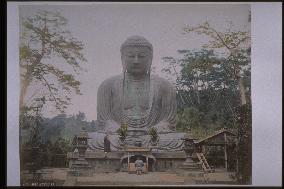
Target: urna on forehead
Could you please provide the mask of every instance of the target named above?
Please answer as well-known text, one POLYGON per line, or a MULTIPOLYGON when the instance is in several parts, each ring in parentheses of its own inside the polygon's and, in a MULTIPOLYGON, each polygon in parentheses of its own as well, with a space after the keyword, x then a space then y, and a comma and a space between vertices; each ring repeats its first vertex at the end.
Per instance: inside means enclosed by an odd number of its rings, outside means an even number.
POLYGON ((153 47, 151 43, 145 38, 141 36, 135 36, 137 35, 133 36, 132 36, 126 39, 126 40, 121 46, 121 50, 120 48, 121 52, 125 47, 131 46, 140 47, 147 47, 152 51, 153 51, 153 47))

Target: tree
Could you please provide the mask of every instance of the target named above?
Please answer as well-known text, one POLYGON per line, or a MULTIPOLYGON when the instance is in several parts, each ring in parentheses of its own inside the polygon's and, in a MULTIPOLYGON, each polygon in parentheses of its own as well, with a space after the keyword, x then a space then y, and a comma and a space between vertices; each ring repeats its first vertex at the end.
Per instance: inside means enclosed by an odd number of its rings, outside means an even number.
POLYGON ((65 154, 66 156, 67 152, 68 152, 72 149, 71 147, 71 143, 70 141, 65 139, 61 137, 59 137, 55 142, 53 145, 53 152, 56 154, 65 154))
POLYGON ((202 125, 202 120, 204 116, 202 112, 199 112, 199 110, 193 107, 186 107, 183 112, 180 114, 178 116, 177 128, 182 130, 183 131, 192 130, 196 128, 204 126, 202 125))
POLYGON ((213 49, 226 49, 228 56, 227 58, 234 62, 231 72, 231 76, 238 81, 240 104, 241 105, 247 104, 247 99, 246 99, 244 82, 243 81, 242 64, 238 64, 241 56, 242 56, 245 49, 250 55, 250 31, 232 31, 232 23, 227 31, 223 32, 218 31, 213 27, 207 22, 207 21, 195 27, 188 26, 183 29, 186 33, 195 32, 200 35, 206 35, 212 39, 208 43, 203 45, 204 48, 213 49))
MULTIPOLYGON (((250 101, 250 95, 245 94, 251 91, 246 89, 245 83, 249 84, 250 89, 250 76, 246 73, 250 73, 250 56, 251 52, 250 37, 250 32, 248 31, 232 30, 232 23, 228 30, 224 32, 218 31, 212 26, 207 22, 205 22, 195 27, 187 26, 183 30, 187 33, 195 32, 200 35, 204 35, 212 39, 206 44, 203 47, 216 50, 221 49, 225 50, 227 53, 226 63, 228 64, 226 69, 227 73, 233 80, 237 81, 237 89, 239 92, 238 99, 239 97, 239 106, 235 107, 237 110, 235 115, 234 120, 238 120, 238 142, 237 151, 238 149, 237 158, 238 165, 237 168, 237 178, 240 184, 247 184, 251 183, 251 165, 252 161, 251 156, 251 114, 250 101), (243 79, 247 76, 248 80, 243 79)), ((250 16, 248 20, 250 23, 250 16)))
POLYGON ((44 97, 46 101, 54 102, 56 109, 63 113, 70 103, 69 93, 74 92, 81 95, 79 87, 81 82, 75 79, 74 75, 65 72, 61 67, 68 65, 72 68, 75 73, 79 73, 81 69, 79 62, 83 62, 86 61, 82 53, 84 45, 71 35, 70 31, 67 30, 67 20, 58 13, 41 10, 34 16, 27 18, 21 18, 20 50, 19 49, 20 58, 21 78, 20 101, 20 110, 22 111, 28 105, 25 99, 28 91, 28 87, 32 85, 36 85, 40 88, 31 96, 32 103, 35 97, 44 97))
POLYGON ((35 114, 36 115, 31 118, 32 120, 29 124, 30 133, 28 141, 20 146, 21 156, 21 167, 25 167, 31 172, 33 176, 32 180, 36 181, 37 183, 41 179, 41 175, 40 172, 38 172, 41 168, 43 164, 42 163, 42 145, 41 132, 43 119, 41 114, 40 113, 41 109, 43 106, 43 104, 39 104, 39 105, 35 107, 31 107, 34 109, 35 114))
POLYGON ((76 116, 76 119, 79 121, 83 121, 87 118, 86 117, 84 112, 80 112, 80 110, 76 116))
POLYGON ((177 70, 175 85, 177 89, 178 119, 178 128, 182 130, 188 130, 186 129, 189 125, 193 118, 197 124, 191 128, 193 133, 195 131, 207 133, 208 129, 216 129, 224 127, 234 127, 234 119, 235 112, 234 107, 238 104, 236 88, 237 85, 235 80, 234 80, 227 74, 226 70, 229 65, 226 59, 212 50, 200 49, 202 50, 178 50, 178 54, 182 56, 180 58, 166 57, 163 59, 167 65, 163 71, 169 73, 173 73, 177 70), (197 118, 199 113, 203 114, 202 119, 197 118), (173 70, 173 64, 175 64, 175 70, 173 70))
POLYGON ((244 105, 239 107, 238 106, 237 115, 237 121, 239 125, 238 130, 238 136, 237 155, 237 159, 238 163, 237 168, 237 174, 236 174, 238 182, 241 184, 251 184, 252 168, 252 137, 251 124, 252 120, 251 109, 251 105, 252 104, 248 103, 244 105))

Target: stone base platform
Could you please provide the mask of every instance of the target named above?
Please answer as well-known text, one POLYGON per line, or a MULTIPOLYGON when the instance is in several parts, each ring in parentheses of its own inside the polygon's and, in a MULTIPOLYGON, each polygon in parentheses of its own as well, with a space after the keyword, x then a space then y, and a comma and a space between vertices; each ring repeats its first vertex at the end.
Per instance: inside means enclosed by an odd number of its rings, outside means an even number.
MULTIPOLYGON (((215 173, 211 173, 205 177, 199 177, 197 178, 193 176, 187 175, 189 176, 172 173, 164 172, 150 172, 147 174, 138 175, 134 174, 129 174, 125 172, 119 172, 117 173, 101 173, 95 174, 91 177, 77 177, 76 180, 75 186, 95 186, 104 185, 113 186, 111 185, 118 186, 126 186, 161 185, 168 186, 173 185, 188 186, 186 185, 215 184, 219 184, 219 183, 231 185, 237 183, 228 177, 230 173, 226 172, 218 173, 218 175, 215 173)), ((74 181, 70 186, 74 186, 74 181)), ((66 181, 65 186, 68 186, 66 181)))
MULTIPOLYGON (((102 151, 97 151, 95 152, 86 152, 85 157, 86 160, 91 167, 94 173, 103 173, 120 172, 127 171, 128 162, 127 153, 122 151, 108 152, 106 153, 102 151)), ((149 155, 148 162, 148 169, 150 172, 161 171, 166 171, 175 172, 175 170, 179 169, 186 159, 185 152, 181 151, 167 152, 158 152, 152 151, 147 155, 149 155)), ((75 153, 68 153, 69 167, 71 168, 76 161, 78 157, 75 153)), ((130 161, 133 162, 136 160, 135 154, 132 154, 130 161)), ((137 153, 138 156, 142 154, 137 153)))
MULTIPOLYGON (((172 172, 149 172, 146 174, 139 175, 133 174, 128 174, 127 172, 105 173, 94 173, 93 176, 87 176, 89 177, 81 176, 77 177, 73 176, 67 176, 68 168, 46 168, 41 170, 44 172, 42 176, 45 181, 55 182, 55 186, 87 186, 110 185, 115 185, 113 186, 121 185, 133 186, 144 185, 195 185, 200 184, 221 185, 236 185, 236 182, 231 175, 235 175, 235 172, 228 172, 224 169, 220 169, 216 168, 214 173, 206 173, 202 179, 194 179, 194 177, 184 175, 172 172)), ((21 172, 21 176, 23 180, 28 179, 28 178, 23 177, 21 172)))

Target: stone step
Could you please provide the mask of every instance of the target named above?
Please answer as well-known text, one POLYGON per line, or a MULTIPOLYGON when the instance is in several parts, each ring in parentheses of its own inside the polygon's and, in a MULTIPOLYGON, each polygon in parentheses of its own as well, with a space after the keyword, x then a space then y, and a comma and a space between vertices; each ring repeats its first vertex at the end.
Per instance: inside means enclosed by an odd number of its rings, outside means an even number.
POLYGON ((181 167, 180 169, 192 171, 200 171, 200 168, 190 167, 181 167))
POLYGON ((76 177, 68 176, 64 183, 63 182, 63 186, 75 186, 77 182, 77 178, 76 177))

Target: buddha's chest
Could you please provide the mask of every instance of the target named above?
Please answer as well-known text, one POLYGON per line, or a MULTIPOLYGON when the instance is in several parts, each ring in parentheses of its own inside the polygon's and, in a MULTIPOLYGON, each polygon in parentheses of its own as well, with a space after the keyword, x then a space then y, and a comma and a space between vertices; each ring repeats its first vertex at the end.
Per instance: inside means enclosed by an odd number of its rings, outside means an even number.
POLYGON ((124 92, 127 97, 131 97, 130 98, 128 101, 134 100, 135 102, 143 100, 148 100, 150 91, 150 87, 148 86, 146 82, 139 82, 135 81, 137 82, 132 82, 125 86, 124 92))
POLYGON ((127 83, 123 88, 123 94, 122 109, 124 113, 124 115, 131 119, 140 119, 147 116, 151 107, 152 103, 152 98, 153 98, 152 94, 152 90, 149 82, 145 81, 130 81, 132 82, 127 82, 127 83))
POLYGON ((151 89, 150 88, 150 84, 144 81, 131 81, 133 82, 128 82, 127 85, 124 86, 123 93, 124 99, 123 97, 123 102, 125 109, 133 107, 141 106, 141 108, 146 108, 149 106, 151 89))

